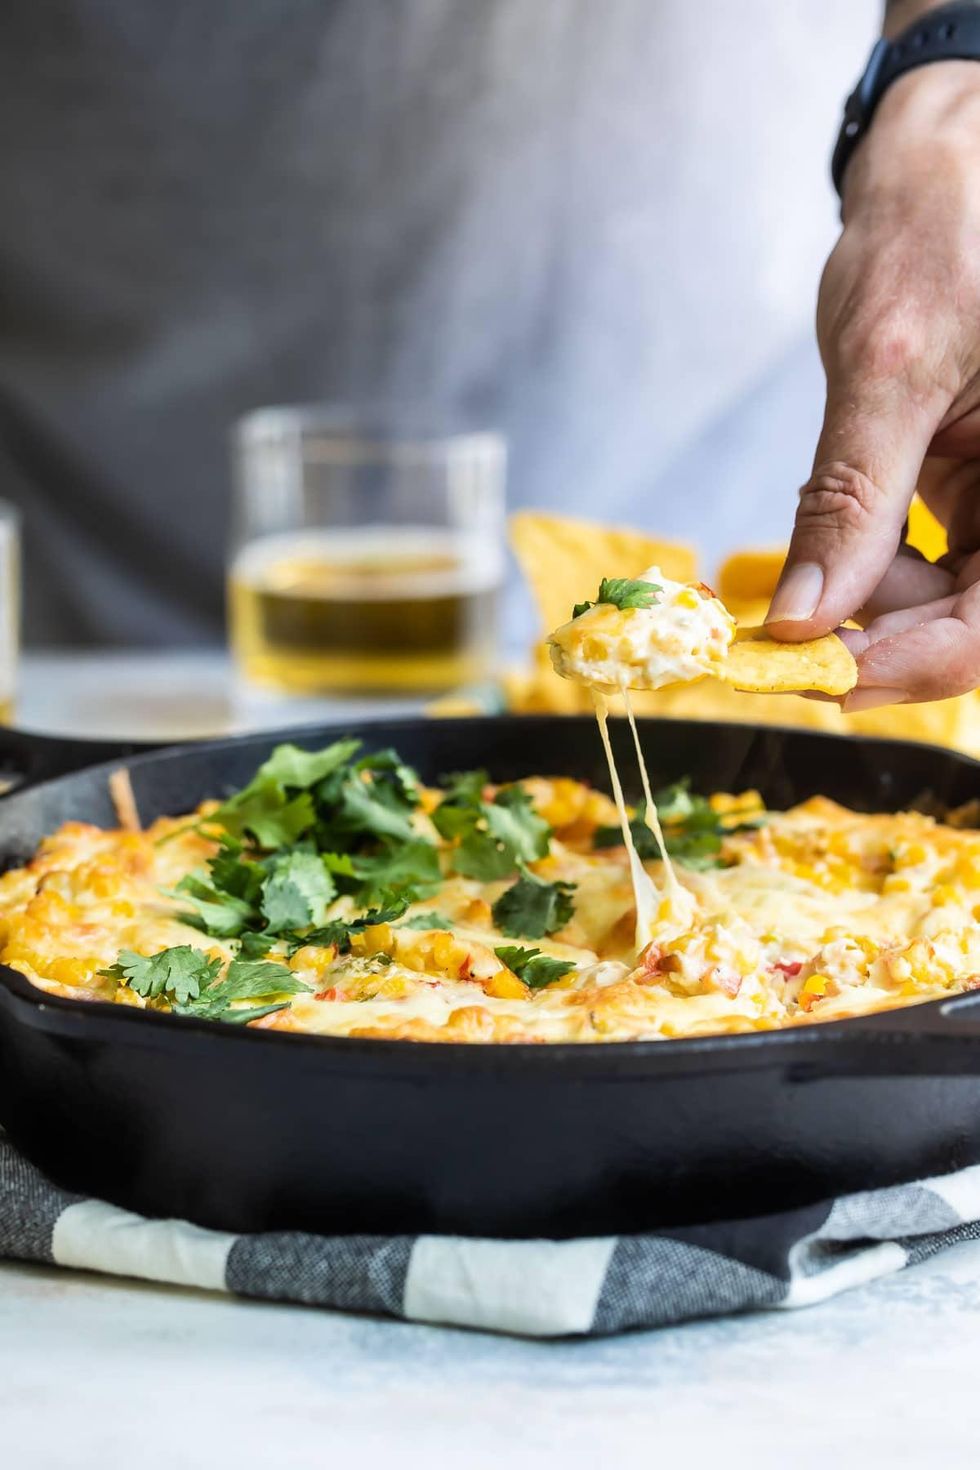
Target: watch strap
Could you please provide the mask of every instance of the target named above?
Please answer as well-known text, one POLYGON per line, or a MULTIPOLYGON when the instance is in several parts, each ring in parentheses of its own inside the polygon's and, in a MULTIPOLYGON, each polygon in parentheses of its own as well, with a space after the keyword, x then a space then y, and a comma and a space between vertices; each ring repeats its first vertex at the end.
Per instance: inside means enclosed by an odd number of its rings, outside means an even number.
POLYGON ((835 189, 842 196, 844 173, 853 151, 868 129, 878 104, 889 86, 902 75, 919 66, 945 60, 980 60, 980 4, 961 1, 932 10, 908 27, 893 40, 880 40, 873 49, 864 73, 845 104, 844 117, 832 158, 831 171, 835 189))

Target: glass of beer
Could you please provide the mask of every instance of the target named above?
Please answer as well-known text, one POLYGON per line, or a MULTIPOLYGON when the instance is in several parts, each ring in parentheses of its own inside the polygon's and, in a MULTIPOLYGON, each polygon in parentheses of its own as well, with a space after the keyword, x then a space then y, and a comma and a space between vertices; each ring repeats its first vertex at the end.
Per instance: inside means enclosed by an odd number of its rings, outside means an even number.
POLYGON ((262 409, 242 419, 235 431, 235 499, 229 587, 231 639, 236 662, 247 681, 282 694, 435 693, 485 679, 494 671, 498 593, 504 576, 503 528, 506 450, 502 439, 492 432, 443 436, 393 425, 375 426, 338 409, 290 407, 262 409))

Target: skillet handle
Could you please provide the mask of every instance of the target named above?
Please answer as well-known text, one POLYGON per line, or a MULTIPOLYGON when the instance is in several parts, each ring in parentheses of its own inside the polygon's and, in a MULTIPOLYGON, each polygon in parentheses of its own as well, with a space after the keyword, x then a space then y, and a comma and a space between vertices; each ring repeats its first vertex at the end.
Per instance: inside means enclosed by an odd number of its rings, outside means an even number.
POLYGON ((89 740, 40 734, 9 727, 0 727, 0 798, 18 790, 58 776, 69 774, 94 764, 160 748, 158 744, 133 741, 89 740))

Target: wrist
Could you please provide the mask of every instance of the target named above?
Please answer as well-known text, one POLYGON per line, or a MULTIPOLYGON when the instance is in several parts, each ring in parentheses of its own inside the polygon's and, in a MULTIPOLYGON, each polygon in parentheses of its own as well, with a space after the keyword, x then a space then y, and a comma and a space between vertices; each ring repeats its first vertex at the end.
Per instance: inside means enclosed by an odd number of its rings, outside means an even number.
POLYGON ((891 178, 903 178, 911 188, 939 176, 962 161, 972 168, 980 161, 980 62, 969 60, 947 60, 914 69, 897 79, 888 89, 878 107, 868 133, 854 153, 844 177, 843 212, 846 221, 857 200, 891 178))
MULTIPOLYGON (((866 66, 855 87, 846 100, 843 117, 831 159, 831 175, 839 194, 843 195, 843 180, 851 159, 868 132, 883 98, 904 75, 921 70, 931 71, 940 64, 967 61, 980 64, 980 0, 950 0, 937 6, 915 6, 920 15, 890 39, 882 38, 873 47, 866 66)), ((931 75, 923 85, 930 95, 935 84, 931 75)), ((897 23, 903 12, 892 10, 892 23, 897 23)), ((950 84, 944 77, 938 85, 944 93, 950 84)))
POLYGON ((890 85, 878 105, 869 133, 881 122, 884 127, 905 128, 923 135, 957 123, 968 110, 971 116, 980 95, 980 60, 950 59, 930 63, 907 72, 890 85))

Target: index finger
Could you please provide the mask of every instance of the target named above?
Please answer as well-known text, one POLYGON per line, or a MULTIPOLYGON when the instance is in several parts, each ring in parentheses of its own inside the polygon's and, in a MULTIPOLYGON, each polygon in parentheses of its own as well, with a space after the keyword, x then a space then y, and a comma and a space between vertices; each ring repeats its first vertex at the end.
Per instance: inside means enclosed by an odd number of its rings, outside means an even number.
POLYGON ((868 601, 896 556, 920 469, 940 415, 937 405, 926 405, 899 380, 844 384, 830 393, 812 476, 802 490, 787 560, 766 619, 766 629, 779 639, 800 640, 823 635, 853 616, 868 601))

